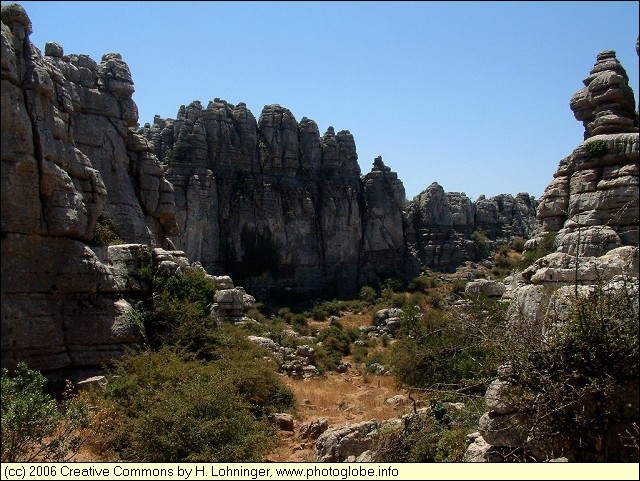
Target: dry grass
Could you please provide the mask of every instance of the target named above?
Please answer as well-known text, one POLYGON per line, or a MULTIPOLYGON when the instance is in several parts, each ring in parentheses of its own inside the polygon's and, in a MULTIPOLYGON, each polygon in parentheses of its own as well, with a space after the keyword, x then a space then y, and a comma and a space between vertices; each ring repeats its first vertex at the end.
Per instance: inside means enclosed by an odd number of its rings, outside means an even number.
MULTIPOLYGON (((407 392, 397 387, 394 379, 390 376, 365 375, 355 369, 345 374, 331 373, 324 377, 305 380, 289 378, 282 379, 294 392, 297 402, 297 407, 294 413, 297 428, 302 423, 320 418, 326 418, 332 427, 375 419, 379 421, 392 418, 398 418, 412 410, 412 403, 395 405, 386 401, 396 395, 406 395, 407 392)), ((275 462, 296 462, 313 461, 313 442, 298 439, 297 432, 292 434, 282 434, 280 445, 265 459, 275 462)))

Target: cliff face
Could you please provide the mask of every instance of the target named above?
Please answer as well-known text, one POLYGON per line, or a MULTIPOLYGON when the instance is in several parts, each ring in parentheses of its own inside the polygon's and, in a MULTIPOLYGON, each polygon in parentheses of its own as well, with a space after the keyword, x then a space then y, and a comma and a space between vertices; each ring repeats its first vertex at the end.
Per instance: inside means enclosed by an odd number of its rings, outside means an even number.
POLYGON ((390 276, 410 278, 419 273, 421 263, 436 269, 451 269, 465 260, 476 258, 467 236, 480 227, 495 241, 527 234, 533 201, 526 196, 483 199, 474 204, 462 194, 444 194, 441 188, 429 190, 407 206, 404 188, 396 174, 377 157, 370 172, 362 177, 351 132, 328 129, 322 136, 314 121, 304 118, 298 122, 290 111, 278 105, 267 105, 257 120, 244 104, 233 105, 217 98, 205 108, 198 102, 180 108, 176 119, 155 118, 154 125, 139 129, 137 108, 132 98, 134 88, 129 69, 118 53, 105 54, 99 63, 84 55, 65 55, 60 44, 47 43, 44 55, 30 42, 31 23, 24 9, 16 4, 2 6, 1 42, 2 122, 2 366, 9 366, 21 359, 45 371, 70 366, 100 365, 140 341, 140 334, 131 321, 129 299, 141 291, 134 279, 136 270, 152 256, 149 247, 179 247, 193 261, 199 261, 210 273, 228 274, 259 298, 306 294, 354 295, 362 284, 374 284, 390 276), (119 246, 91 247, 98 218, 108 218, 125 244, 119 246))
POLYGON ((29 40, 31 24, 25 11, 18 5, 2 6, 1 42, 2 124, 2 199, 2 365, 11 365, 17 358, 46 369, 72 365, 97 365, 123 351, 125 344, 139 341, 139 335, 128 322, 122 296, 131 287, 118 274, 117 262, 103 249, 88 247, 99 215, 106 214, 118 227, 119 236, 129 242, 162 245, 167 235, 177 233, 172 187, 163 177, 162 169, 146 141, 131 128, 137 124, 137 109, 131 98, 133 86, 128 68, 118 54, 106 54, 99 64, 83 55, 64 56, 60 45, 47 43, 44 56, 29 40))
POLYGON ((419 273, 421 263, 437 270, 451 270, 466 260, 478 260, 478 255, 469 237, 474 230, 482 229, 491 240, 500 243, 517 236, 529 238, 535 221, 535 201, 526 194, 497 196, 490 199, 480 198, 475 204, 463 194, 446 193, 436 184, 407 205, 403 184, 380 157, 375 158, 371 172, 361 177, 353 136, 347 131, 335 132, 331 126, 322 137, 315 122, 306 118, 298 122, 289 110, 278 105, 266 105, 257 121, 242 102, 236 106, 216 98, 205 109, 199 101, 181 107, 175 120, 156 117, 153 125, 147 125, 139 131, 153 146, 155 154, 165 166, 167 178, 174 185, 180 234, 172 238, 176 246, 213 272, 230 274, 257 296, 320 291, 324 294, 354 295, 360 285, 373 284, 388 277, 413 277, 419 273))

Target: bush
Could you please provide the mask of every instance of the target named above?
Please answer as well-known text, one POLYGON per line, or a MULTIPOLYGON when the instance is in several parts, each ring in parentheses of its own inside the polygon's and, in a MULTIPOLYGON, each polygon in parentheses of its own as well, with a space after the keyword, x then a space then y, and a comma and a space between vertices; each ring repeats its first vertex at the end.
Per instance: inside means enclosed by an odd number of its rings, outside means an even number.
POLYGON ((23 462, 42 461, 65 462, 78 452, 84 439, 79 433, 88 424, 87 409, 81 401, 66 399, 59 407, 56 401, 43 391, 47 379, 38 371, 30 369, 25 363, 18 363, 15 373, 11 377, 6 369, 2 369, 1 390, 1 408, 2 418, 1 426, 2 462, 23 462))
POLYGON ((477 429, 477 419, 482 413, 484 404, 481 399, 468 400, 461 410, 447 406, 435 398, 431 403, 430 411, 417 413, 405 418, 404 426, 396 426, 382 430, 374 439, 375 462, 414 462, 418 463, 435 462, 460 462, 466 450, 465 435, 477 429))
POLYGON ((586 146, 589 158, 596 158, 604 156, 608 151, 608 140, 595 140, 587 143, 586 142, 586 146))
POLYGON ((567 319, 553 319, 556 331, 549 339, 536 345, 522 346, 510 356, 514 367, 513 386, 506 399, 518 407, 526 417, 526 425, 543 443, 543 448, 549 457, 568 456, 572 462, 638 462, 638 438, 637 427, 640 422, 638 410, 638 372, 640 367, 638 345, 638 294, 629 295, 630 290, 625 289, 617 292, 608 292, 599 287, 587 297, 574 299, 567 319))
POLYGON ((150 264, 140 269, 140 280, 149 286, 151 295, 136 304, 134 316, 143 323, 150 346, 156 349, 164 345, 178 346, 207 359, 212 359, 212 351, 218 343, 215 321, 211 317, 209 312, 216 288, 215 283, 207 278, 205 272, 198 270, 191 270, 177 275, 154 275, 150 264))
POLYGON ((251 413, 250 404, 234 383, 234 374, 229 375, 222 366, 210 365, 166 348, 158 352, 151 352, 118 362, 108 383, 103 408, 113 416, 106 425, 110 431, 103 433, 122 460, 140 462, 260 462, 261 455, 273 445, 275 438, 273 430, 265 419, 258 419, 251 413))
POLYGON ((518 263, 517 267, 521 269, 525 269, 534 263, 538 259, 543 257, 551 253, 555 252, 555 240, 558 232, 552 231, 544 234, 537 246, 533 251, 524 252, 519 263, 518 263))
POLYGON ((436 389, 441 386, 446 386, 464 391, 484 394, 484 390, 489 381, 494 377, 501 358, 502 337, 506 323, 506 318, 503 304, 480 299, 473 302, 462 311, 450 313, 433 309, 423 316, 416 308, 406 307, 403 314, 404 321, 396 336, 396 340, 391 349, 391 364, 397 380, 406 387, 436 389))
POLYGON ((374 304, 377 298, 377 294, 375 290, 370 286, 363 286, 359 292, 359 296, 361 300, 370 305, 374 304))
POLYGON ((93 238, 89 241, 89 245, 96 246, 106 246, 122 244, 125 242, 119 236, 115 225, 112 219, 105 213, 101 212, 98 217, 94 230, 93 238))
POLYGON ((473 241, 476 255, 476 260, 480 260, 484 259, 488 257, 490 253, 490 246, 489 239, 483 231, 479 230, 475 230, 471 235, 471 240, 473 241))

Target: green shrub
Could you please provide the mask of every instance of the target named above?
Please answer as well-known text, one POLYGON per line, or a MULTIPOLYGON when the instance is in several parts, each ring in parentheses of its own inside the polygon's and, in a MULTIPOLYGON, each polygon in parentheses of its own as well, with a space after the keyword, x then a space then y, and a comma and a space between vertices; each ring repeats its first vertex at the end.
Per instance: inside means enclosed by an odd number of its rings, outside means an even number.
POLYGON ((467 401, 462 409, 448 408, 441 401, 433 399, 430 411, 412 415, 406 419, 402 426, 395 426, 383 429, 374 439, 375 462, 414 462, 418 463, 437 462, 461 462, 467 447, 465 440, 465 435, 477 429, 477 419, 483 413, 484 405, 482 399, 471 399, 467 401))
POLYGON ((522 253, 524 249, 525 241, 523 238, 518 237, 518 238, 513 239, 511 243, 511 248, 517 252, 522 253))
POLYGON ((93 238, 89 241, 89 245, 96 246, 106 246, 123 244, 124 242, 117 233, 117 229, 112 219, 105 213, 101 212, 98 217, 94 230, 93 238))
POLYGON ((67 461, 78 452, 84 439, 80 433, 82 428, 88 425, 87 408, 84 404, 76 399, 63 401, 60 406, 50 395, 44 393, 46 378, 38 371, 30 369, 25 363, 19 363, 11 377, 6 369, 2 368, 1 389, 1 442, 2 462, 21 462, 44 461, 62 462, 67 461))
POLYGON ((517 266, 521 270, 526 268, 533 264, 536 260, 549 254, 555 252, 555 240, 557 236, 557 231, 551 231, 544 234, 541 239, 536 248, 532 251, 525 252, 522 256, 520 261, 517 266))
POLYGON ((149 352, 144 355, 129 357, 117 364, 107 386, 105 402, 112 412, 112 419, 107 424, 109 432, 105 433, 120 458, 127 461, 147 462, 256 462, 273 445, 275 438, 273 430, 265 419, 257 419, 251 412, 249 403, 238 390, 232 377, 220 367, 202 362, 168 349, 157 352, 149 352))
POLYGON ((360 290, 359 295, 360 299, 366 303, 370 305, 374 304, 377 298, 377 294, 375 290, 370 286, 363 286, 360 290))
POLYGON ((471 235, 471 240, 473 241, 476 255, 476 260, 484 259, 488 257, 490 253, 490 246, 489 239, 485 233, 481 230, 475 230, 471 235))
POLYGON ((430 289, 432 289, 438 286, 438 282, 436 278, 426 275, 416 277, 409 282, 406 289, 410 292, 424 292, 430 289))
POLYGON ((469 392, 484 393, 487 383, 493 378, 500 361, 502 336, 507 322, 503 304, 480 299, 475 301, 461 312, 450 313, 438 310, 432 310, 423 315, 415 308, 407 307, 404 311, 404 322, 396 336, 396 341, 391 348, 391 364, 397 380, 404 386, 416 388, 436 388, 441 385, 456 386, 469 392))
POLYGON ((604 156, 608 151, 609 148, 607 140, 592 140, 594 141, 587 142, 586 146, 589 158, 596 158, 604 156))

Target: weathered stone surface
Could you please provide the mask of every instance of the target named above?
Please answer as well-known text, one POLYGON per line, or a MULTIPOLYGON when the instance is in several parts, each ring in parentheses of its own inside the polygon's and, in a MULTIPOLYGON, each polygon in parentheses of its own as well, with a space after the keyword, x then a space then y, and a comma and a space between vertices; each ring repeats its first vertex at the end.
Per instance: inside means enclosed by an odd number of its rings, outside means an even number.
POLYGON ((480 419, 478 429, 485 441, 492 446, 498 447, 517 448, 523 446, 527 439, 527 428, 523 421, 523 416, 518 413, 501 414, 491 411, 483 415, 480 419))
POLYGON ((137 110, 131 97, 133 86, 129 69, 118 54, 106 54, 99 64, 85 55, 64 55, 62 47, 52 42, 45 45, 45 56, 30 42, 31 23, 22 6, 3 5, 0 37, 2 97, 2 189, 2 367, 12 367, 21 359, 38 369, 49 370, 73 366, 99 366, 123 354, 126 348, 139 342, 142 334, 130 320, 130 306, 124 298, 142 287, 131 276, 140 266, 147 249, 128 245, 116 248, 91 248, 86 243, 91 240, 100 214, 105 214, 113 221, 119 236, 126 242, 165 245, 167 235, 176 233, 173 191, 149 145, 132 131, 137 122, 137 110))
POLYGON ((595 65, 584 82, 586 86, 573 96, 570 105, 577 120, 583 121, 585 128, 585 141, 560 163, 553 180, 545 190, 538 206, 536 235, 540 236, 546 232, 558 231, 557 245, 560 251, 580 255, 597 256, 621 245, 638 245, 638 220, 639 216, 638 197, 638 171, 639 147, 638 126, 636 122, 634 94, 628 84, 628 77, 612 51, 606 51, 599 54, 595 65))
POLYGON ((413 246, 423 264, 431 268, 444 271, 452 271, 466 260, 480 260, 480 255, 470 237, 475 230, 483 231, 493 247, 506 243, 517 237, 528 238, 534 230, 536 206, 534 199, 527 194, 521 193, 514 198, 510 195, 500 195, 487 199, 481 195, 474 204, 464 193, 446 193, 439 184, 433 183, 424 191, 413 199, 405 209, 405 230, 408 243, 413 246))
POLYGON ((326 430, 323 434, 318 437, 315 444, 315 455, 317 460, 321 462, 341 462, 345 460, 350 456, 358 456, 368 449, 372 446, 372 437, 368 435, 379 427, 378 421, 372 420, 354 424, 350 424, 326 430))
POLYGON ((629 79, 625 70, 617 59, 614 51, 609 50, 599 53, 596 62, 589 75, 583 82, 585 86, 575 94, 571 100, 570 105, 576 119, 583 121, 585 128, 585 139, 596 135, 613 133, 638 132, 638 126, 635 119, 635 101, 633 92, 628 84, 629 79))
POLYGON ((271 420, 278 430, 285 431, 293 432, 295 429, 295 425, 293 416, 289 414, 285 413, 276 413, 271 416, 271 420))
POLYGON ((481 296, 492 297, 501 297, 505 290, 504 284, 486 279, 479 279, 465 284, 465 295, 469 297, 477 297, 481 296))
POLYGON ((306 422, 300 425, 299 432, 299 437, 302 439, 310 439, 315 440, 328 429, 329 424, 327 418, 318 418, 318 419, 306 422))
MULTIPOLYGON (((448 269, 473 255, 473 245, 466 238, 476 227, 474 206, 465 195, 452 194, 453 217, 450 224, 460 230, 456 244, 449 241, 448 232, 425 219, 440 218, 438 203, 431 203, 420 211, 419 239, 405 209, 405 193, 402 183, 380 157, 375 159, 372 170, 361 179, 354 139, 349 131, 336 132, 331 126, 321 137, 316 123, 305 117, 298 123, 290 110, 275 104, 265 106, 257 122, 244 104, 233 105, 217 98, 205 108, 198 100, 180 108, 176 119, 156 119, 139 131, 167 169, 167 176, 174 186, 180 234, 171 238, 175 244, 211 272, 228 273, 258 297, 294 295, 301 292, 332 292, 339 295, 354 295, 361 285, 378 283, 389 277, 412 278, 419 274, 420 262, 432 256, 430 266, 448 269), (434 253, 443 244, 444 254, 434 253), (438 245, 429 248, 430 238, 438 245)), ((494 214, 479 225, 490 230, 494 240, 501 242, 514 236, 528 236, 535 219, 535 203, 528 195, 500 196, 485 201, 494 214)))

